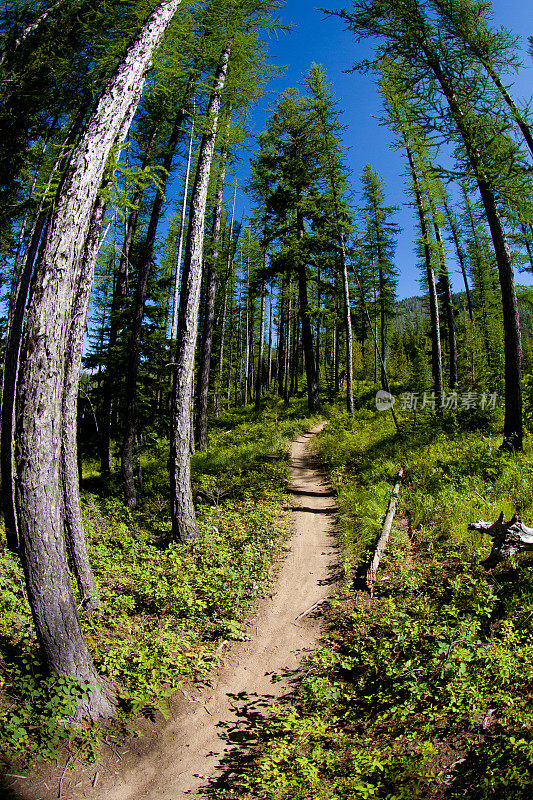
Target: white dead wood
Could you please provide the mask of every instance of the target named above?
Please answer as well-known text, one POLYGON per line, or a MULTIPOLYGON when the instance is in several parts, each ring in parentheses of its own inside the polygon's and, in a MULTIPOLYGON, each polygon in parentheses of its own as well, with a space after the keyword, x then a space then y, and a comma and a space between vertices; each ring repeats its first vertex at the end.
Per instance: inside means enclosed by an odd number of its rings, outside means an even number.
POLYGON ((397 475, 387 513, 384 522, 381 534, 376 547, 372 561, 367 572, 367 584, 372 595, 373 591, 373 587, 380 561, 387 545, 397 506, 399 492, 404 472, 403 466, 397 475))

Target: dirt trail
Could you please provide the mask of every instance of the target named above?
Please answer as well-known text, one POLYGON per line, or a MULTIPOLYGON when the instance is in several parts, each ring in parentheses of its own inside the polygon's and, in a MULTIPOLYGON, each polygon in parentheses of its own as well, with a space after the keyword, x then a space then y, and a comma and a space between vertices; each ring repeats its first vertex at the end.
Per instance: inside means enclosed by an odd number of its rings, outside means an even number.
POLYGON ((300 437, 291 445, 293 512, 295 532, 287 546, 288 552, 281 566, 270 598, 262 603, 250 629, 251 641, 232 644, 228 649, 215 686, 198 695, 189 687, 174 717, 160 732, 156 740, 139 744, 143 752, 131 753, 126 762, 118 763, 106 774, 103 769, 96 787, 74 788, 79 777, 74 773, 64 785, 64 797, 90 798, 94 800, 182 800, 204 796, 213 786, 231 783, 231 775, 243 767, 241 754, 254 742, 254 727, 265 714, 270 704, 289 690, 307 653, 316 647, 320 633, 320 615, 312 612, 311 608, 331 594, 336 560, 335 540, 332 535, 336 502, 329 486, 314 464, 307 448, 308 440, 323 427, 324 422, 300 437))

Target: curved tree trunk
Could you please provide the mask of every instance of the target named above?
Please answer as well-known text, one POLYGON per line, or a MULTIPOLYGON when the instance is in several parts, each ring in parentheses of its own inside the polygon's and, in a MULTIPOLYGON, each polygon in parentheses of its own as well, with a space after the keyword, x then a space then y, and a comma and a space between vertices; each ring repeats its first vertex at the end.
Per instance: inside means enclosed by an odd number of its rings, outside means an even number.
POLYGON ((189 213, 189 226, 184 260, 178 324, 176 362, 173 382, 170 441, 170 475, 172 534, 178 542, 197 538, 198 532, 192 496, 190 468, 191 413, 194 365, 201 281, 205 214, 210 173, 215 144, 217 125, 222 93, 227 73, 231 44, 222 55, 215 75, 214 84, 207 111, 208 125, 201 142, 189 213))
POLYGON ((501 290, 504 332, 505 372, 505 408, 503 448, 515 451, 522 449, 523 435, 521 371, 522 353, 518 306, 511 255, 509 250, 494 191, 487 179, 482 159, 464 116, 462 107, 435 54, 425 43, 423 48, 428 64, 431 68, 442 90, 459 133, 465 146, 466 153, 476 179, 491 233, 498 269, 501 290))
MULTIPOLYGON (((95 230, 97 195, 111 150, 123 141, 141 97, 146 70, 168 24, 179 6, 180 0, 160 3, 147 19, 103 93, 71 157, 69 166, 57 191, 53 214, 36 263, 22 341, 16 403, 16 506, 21 555, 30 605, 47 671, 91 684, 88 701, 79 702, 78 715, 92 718, 113 716, 114 708, 107 689, 97 674, 83 637, 71 586, 65 548, 63 503, 64 497, 61 475, 63 422, 62 416, 69 341, 76 301, 95 230)), ((70 353, 76 349, 72 341, 70 353)))

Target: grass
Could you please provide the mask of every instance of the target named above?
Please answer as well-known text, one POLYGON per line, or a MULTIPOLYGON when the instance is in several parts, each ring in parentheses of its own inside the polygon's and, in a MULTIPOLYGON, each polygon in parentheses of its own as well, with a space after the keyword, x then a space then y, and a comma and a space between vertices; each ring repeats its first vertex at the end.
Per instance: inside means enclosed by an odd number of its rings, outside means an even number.
POLYGON ((293 403, 288 409, 276 403, 259 418, 247 408, 213 422, 209 451, 193 456, 193 483, 195 491, 202 489, 204 502, 197 507, 200 540, 182 545, 169 541, 171 527, 168 509, 167 443, 153 443, 142 455, 144 485, 138 509, 133 512, 124 507, 113 482, 100 492, 89 465, 84 471, 88 479, 82 497, 85 533, 102 604, 102 616, 81 615, 81 623, 98 671, 118 688, 122 711, 115 726, 107 730, 73 727, 68 722, 77 696, 84 688, 57 676, 50 678, 43 674, 20 564, 0 537, 0 759, 28 769, 36 759, 50 759, 65 745, 76 750, 78 758, 96 759, 103 737, 121 737, 132 714, 158 711, 167 715, 167 699, 185 680, 207 675, 216 665, 220 640, 246 638, 245 619, 271 580, 273 566, 288 530, 283 508, 288 470, 287 444, 310 423, 301 404, 293 403))
POLYGON ((310 661, 307 673, 293 697, 278 706, 262 733, 262 747, 251 775, 224 796, 267 800, 418 800, 486 800, 503 797, 520 800, 531 797, 533 786, 533 576, 526 560, 519 564, 506 563, 487 574, 478 563, 490 551, 489 541, 467 530, 468 522, 518 510, 529 522, 533 517, 533 455, 529 438, 524 453, 513 457, 498 450, 498 414, 492 419, 423 416, 401 418, 399 435, 385 415, 363 408, 353 420, 332 411, 330 424, 320 437, 319 450, 339 497, 345 583, 333 606, 329 639, 310 661), (366 564, 385 513, 395 474, 402 463, 408 464, 398 515, 380 571, 373 601, 357 582, 358 569, 366 564))

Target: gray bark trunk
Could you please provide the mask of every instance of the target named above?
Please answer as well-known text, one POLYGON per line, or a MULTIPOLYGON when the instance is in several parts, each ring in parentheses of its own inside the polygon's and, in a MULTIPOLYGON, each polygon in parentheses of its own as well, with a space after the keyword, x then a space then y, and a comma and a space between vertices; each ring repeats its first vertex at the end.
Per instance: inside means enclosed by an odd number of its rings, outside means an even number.
POLYGON ((219 173, 213 217, 212 237, 212 252, 210 256, 206 280, 205 299, 205 311, 202 334, 202 340, 198 376, 196 430, 197 446, 199 450, 205 450, 208 444, 207 427, 207 410, 215 312, 216 279, 220 247, 220 239, 223 204, 223 195, 226 169, 227 153, 227 146, 221 151, 219 173))
POLYGON ((180 0, 162 3, 150 14, 103 93, 71 158, 69 166, 57 192, 53 214, 37 260, 22 341, 16 404, 16 505, 21 554, 30 604, 46 667, 50 673, 58 673, 91 684, 90 699, 79 704, 78 715, 91 718, 113 716, 114 709, 110 692, 97 675, 81 631, 67 566, 64 529, 62 465, 63 405, 69 340, 79 287, 94 232, 96 198, 111 150, 123 140, 141 96, 146 70, 167 26, 178 7, 180 0))
POLYGON ((197 538, 199 534, 192 497, 190 463, 191 419, 192 393, 202 267, 205 214, 210 173, 215 144, 217 124, 230 54, 230 44, 222 56, 215 75, 214 84, 207 111, 208 126, 202 138, 189 214, 189 226, 184 261, 177 336, 177 347, 173 386, 170 440, 170 476, 172 533, 175 540, 185 541, 197 538))
POLYGON ((77 582, 83 608, 90 613, 101 608, 89 559, 83 527, 79 491, 78 457, 77 442, 78 390, 87 310, 91 293, 95 264, 100 244, 100 232, 105 210, 103 201, 98 199, 96 204, 81 271, 78 291, 73 306, 65 360, 65 374, 63 394, 62 433, 61 441, 62 445, 61 459, 66 544, 71 568, 77 582))

